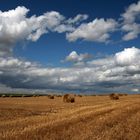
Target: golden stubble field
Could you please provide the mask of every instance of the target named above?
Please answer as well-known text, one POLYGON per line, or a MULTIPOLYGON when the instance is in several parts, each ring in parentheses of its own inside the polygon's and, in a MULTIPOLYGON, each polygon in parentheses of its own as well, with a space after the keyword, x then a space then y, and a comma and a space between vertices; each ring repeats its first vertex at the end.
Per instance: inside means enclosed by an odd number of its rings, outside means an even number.
POLYGON ((46 97, 10 98, 0 98, 0 140, 140 140, 140 95, 129 95, 120 97, 120 100, 110 100, 108 96, 92 96, 76 97, 76 103, 64 103, 62 97, 55 97, 55 99, 49 99, 46 97))

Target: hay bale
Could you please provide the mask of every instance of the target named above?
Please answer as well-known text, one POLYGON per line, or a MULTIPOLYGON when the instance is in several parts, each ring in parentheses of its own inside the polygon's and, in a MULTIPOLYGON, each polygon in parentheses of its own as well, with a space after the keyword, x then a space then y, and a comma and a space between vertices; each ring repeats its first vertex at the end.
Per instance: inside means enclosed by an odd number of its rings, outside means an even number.
POLYGON ((56 97, 62 97, 62 95, 56 95, 56 97))
POLYGON ((48 95, 49 100, 50 99, 54 99, 54 95, 48 95))
POLYGON ((35 95, 35 97, 39 97, 39 95, 35 95))
POLYGON ((114 93, 113 93, 109 95, 110 99, 114 100, 118 100, 119 99, 119 95, 114 93))
POLYGON ((9 97, 13 97, 13 95, 9 95, 9 97))
POLYGON ((121 93, 117 94, 120 96, 124 96, 125 95, 121 93))
POLYGON ((36 97, 38 96, 34 94, 33 96, 32 94, 32 97, 36 97))
POLYGON ((127 96, 129 94, 125 93, 120 93, 117 95, 122 96, 127 96))
POLYGON ((63 97, 63 102, 72 103, 76 102, 75 101, 75 96, 72 94, 65 94, 63 97))
POLYGON ((5 98, 7 96, 3 94, 1 97, 5 98))
POLYGON ((79 94, 78 97, 82 97, 83 96, 79 94))
POLYGON ((22 95, 21 97, 26 97, 26 95, 22 95))

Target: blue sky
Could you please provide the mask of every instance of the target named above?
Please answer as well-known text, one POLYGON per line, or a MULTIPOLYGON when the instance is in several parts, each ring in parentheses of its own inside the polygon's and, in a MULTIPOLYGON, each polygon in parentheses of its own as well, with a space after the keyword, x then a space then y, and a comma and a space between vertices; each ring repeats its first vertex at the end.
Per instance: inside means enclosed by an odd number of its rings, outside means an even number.
MULTIPOLYGON (((17 47, 15 53, 15 55, 25 57, 30 60, 35 60, 47 65, 51 63, 55 66, 60 66, 65 64, 60 63, 60 60, 66 58, 64 57, 70 53, 70 52, 74 50, 78 52, 79 53, 89 52, 94 55, 96 55, 96 53, 111 54, 121 50, 124 48, 129 47, 134 45, 138 46, 139 40, 134 40, 127 42, 116 43, 121 40, 121 38, 119 34, 115 35, 117 39, 116 40, 115 39, 113 45, 112 43, 107 45, 103 43, 90 42, 78 41, 70 43, 65 39, 65 34, 52 33, 52 34, 47 35, 43 35, 36 43, 32 42, 25 43, 25 49, 22 49, 22 47, 17 47)), ((85 22, 91 21, 96 18, 112 18, 117 20, 120 18, 120 14, 123 13, 126 7, 135 2, 137 2, 137 0, 118 0, 120 1, 107 0, 106 2, 101 0, 90 0, 86 1, 82 0, 76 0, 67 1, 63 0, 59 1, 53 0, 48 0, 40 2, 40 0, 37 0, 32 3, 31 1, 23 0, 23 2, 12 1, 9 7, 6 6, 5 10, 12 9, 20 5, 30 9, 29 15, 34 15, 32 14, 40 15, 47 11, 56 11, 68 18, 73 17, 80 13, 81 14, 85 14, 89 15, 89 19, 85 22)), ((114 38, 113 34, 112 36, 112 40, 114 38)))
POLYGON ((2 91, 21 89, 39 89, 64 91, 103 92, 101 93, 110 92, 139 92, 140 89, 138 85, 139 81, 139 65, 138 61, 140 56, 139 55, 140 48, 139 44, 140 40, 140 1, 136 0, 119 0, 115 1, 111 0, 104 1, 98 0, 75 0, 67 1, 47 0, 43 1, 37 0, 36 1, 30 0, 14 1, 2 0, 0 8, 0 57, 1 61, 0 68, 0 86, 2 91))

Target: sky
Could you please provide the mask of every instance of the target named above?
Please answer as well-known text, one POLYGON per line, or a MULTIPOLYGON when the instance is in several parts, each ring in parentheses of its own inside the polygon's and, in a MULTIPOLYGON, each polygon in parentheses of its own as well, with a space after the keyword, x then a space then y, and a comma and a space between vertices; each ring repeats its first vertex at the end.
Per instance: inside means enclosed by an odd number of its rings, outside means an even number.
POLYGON ((0 92, 39 91, 71 92, 84 93, 109 93, 116 92, 139 93, 140 89, 139 83, 140 83, 140 22, 140 0, 105 0, 107 1, 99 0, 52 0, 24 0, 20 1, 14 0, 11 1, 7 0, 1 0, 0 5, 0 92))

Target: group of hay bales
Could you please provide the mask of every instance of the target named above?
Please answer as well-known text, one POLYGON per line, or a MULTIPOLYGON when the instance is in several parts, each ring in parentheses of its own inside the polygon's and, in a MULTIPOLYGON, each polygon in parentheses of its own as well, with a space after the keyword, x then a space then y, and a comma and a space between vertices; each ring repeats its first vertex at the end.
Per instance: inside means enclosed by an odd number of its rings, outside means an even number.
POLYGON ((75 102, 75 98, 78 97, 82 97, 82 95, 78 94, 80 95, 72 94, 64 94, 63 96, 61 95, 48 95, 46 96, 50 99, 54 99, 56 97, 63 97, 63 102, 68 103, 74 103, 75 102))
POLYGON ((125 93, 117 93, 119 94, 115 93, 113 93, 109 95, 110 99, 115 100, 119 100, 119 97, 122 96, 127 96, 127 94, 125 93))
MULTIPOLYGON (((68 103, 74 103, 75 101, 75 95, 73 94, 67 94, 63 95, 63 102, 68 103)), ((62 95, 47 95, 48 99, 54 99, 56 97, 62 97, 62 95)), ((80 95, 79 97, 81 97, 80 95)))
MULTIPOLYGON (((74 103, 75 101, 75 97, 82 97, 82 95, 78 94, 80 95, 70 94, 67 94, 63 95, 63 102, 70 103, 74 103)), ((112 94, 109 94, 110 99, 113 100, 119 100, 119 97, 122 96, 127 96, 127 94, 119 93, 120 94, 114 93, 110 93, 112 94)), ((38 95, 9 95, 9 96, 4 94, 0 96, 1 97, 5 98, 6 97, 38 97, 38 95)), ((48 95, 46 96, 50 99, 54 99, 56 97, 62 97, 62 95, 48 95)))
POLYGON ((62 95, 48 95, 46 96, 50 99, 54 99, 56 97, 62 97, 62 95))
MULTIPOLYGON (((74 103, 75 102, 75 98, 77 96, 78 97, 82 97, 82 95, 77 95, 75 96, 75 94, 66 94, 62 96, 63 95, 55 95, 49 94, 51 95, 47 95, 48 99, 55 99, 57 97, 63 97, 63 102, 70 103, 74 103)), ((0 97, 4 98, 7 97, 39 97, 39 95, 35 95, 34 93, 34 95, 30 95, 18 94, 1 94, 0 97)))
POLYGON ((124 93, 120 93, 117 95, 122 96, 127 96, 129 94, 124 93))
POLYGON ((54 95, 57 97, 62 97, 62 95, 54 95))

